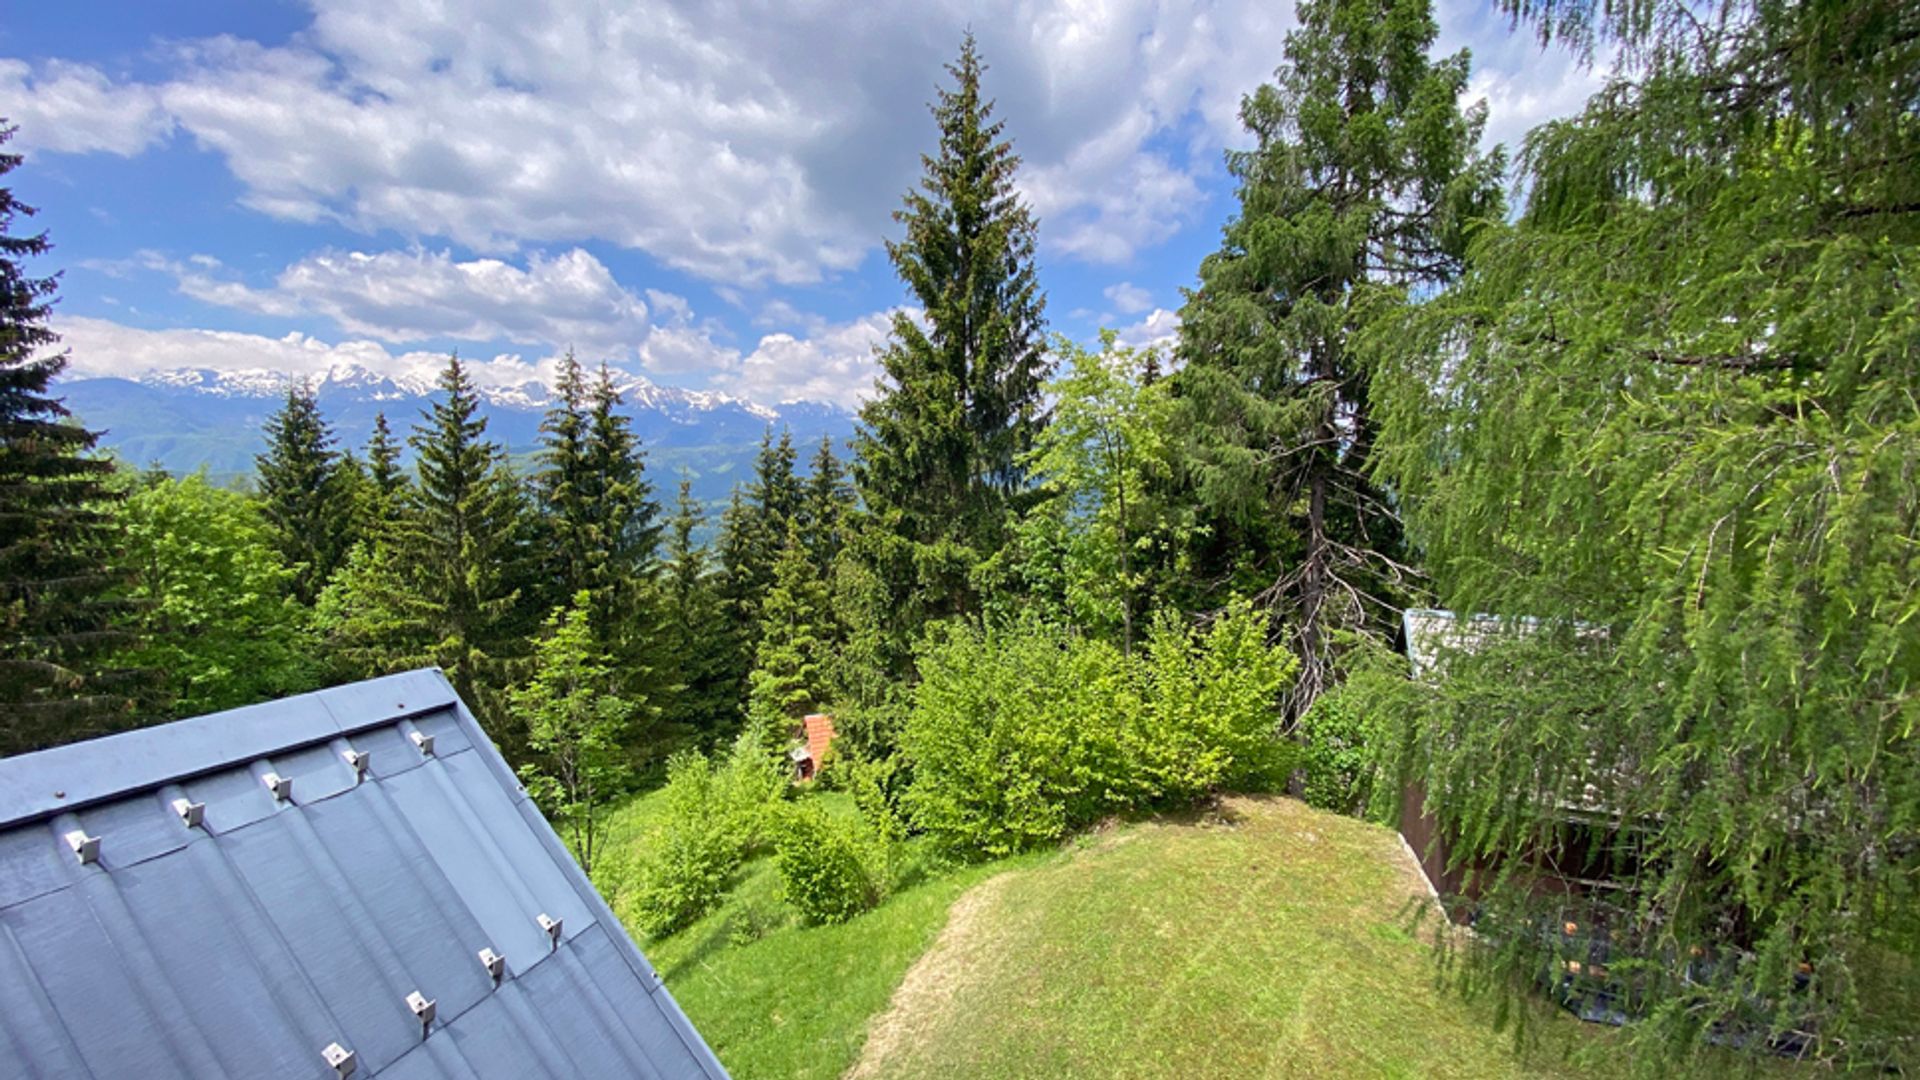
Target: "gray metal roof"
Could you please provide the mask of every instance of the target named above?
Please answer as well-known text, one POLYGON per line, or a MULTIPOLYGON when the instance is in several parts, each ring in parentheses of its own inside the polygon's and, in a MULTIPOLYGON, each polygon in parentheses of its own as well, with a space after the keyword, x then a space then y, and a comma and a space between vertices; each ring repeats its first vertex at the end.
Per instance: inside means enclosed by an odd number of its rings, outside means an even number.
MULTIPOLYGON (((1407 653, 1413 678, 1424 678, 1435 671, 1449 652, 1474 653, 1501 639, 1511 640, 1538 632, 1546 623, 1541 619, 1529 616, 1504 617, 1487 614, 1462 614, 1442 609, 1406 609, 1403 614, 1407 653)), ((1578 637, 1605 639, 1607 633, 1604 627, 1577 621, 1572 624, 1578 637)))
POLYGON ((327 1048, 350 1051, 355 1078, 725 1077, 719 1064, 441 674, 424 670, 0 760, 0 1077, 339 1077, 327 1048), (485 949, 505 958, 497 982, 480 955, 485 949), (425 1025, 408 1000, 433 1003, 425 1025))

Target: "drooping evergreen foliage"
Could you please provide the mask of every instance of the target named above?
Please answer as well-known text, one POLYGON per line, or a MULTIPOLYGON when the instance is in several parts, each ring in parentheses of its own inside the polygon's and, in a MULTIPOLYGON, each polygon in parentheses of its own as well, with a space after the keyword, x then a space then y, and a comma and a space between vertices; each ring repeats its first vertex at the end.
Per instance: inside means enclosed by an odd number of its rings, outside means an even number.
MULTIPOLYGON (((1623 65, 1580 116, 1536 129, 1521 158, 1530 195, 1524 214, 1479 236, 1459 285, 1381 340, 1379 477, 1397 487, 1442 599, 1456 609, 1544 620, 1503 647, 1449 660, 1441 686, 1405 705, 1411 764, 1427 780, 1431 808, 1462 840, 1462 856, 1562 849, 1576 827, 1565 806, 1584 806, 1624 886, 1603 911, 1617 950, 1639 961, 1620 971, 1649 1016, 1649 1045, 1690 1047, 1709 1035, 1803 1033, 1808 1056, 1912 1069, 1920 1052, 1912 1019, 1920 932, 1920 466, 1920 317, 1913 271, 1920 248, 1920 8, 1900 2, 1547 3, 1509 4, 1544 36, 1618 47, 1623 65)), ((1488 902, 1508 947, 1479 954, 1506 973, 1535 971, 1555 939, 1524 932, 1541 907, 1509 858, 1488 902)))
POLYGON ((893 675, 905 672, 908 644, 926 621, 979 610, 971 579, 976 567, 1000 548, 1008 511, 1027 487, 1023 458, 1045 418, 1041 389, 1048 373, 1043 324, 1044 301, 1035 267, 1036 222, 1014 186, 1019 161, 982 89, 984 66, 969 34, 932 109, 940 133, 936 153, 923 156, 923 180, 894 215, 905 235, 887 245, 888 255, 922 314, 895 314, 889 340, 878 356, 884 375, 875 398, 863 406, 853 471, 868 524, 857 533, 861 558, 886 591, 886 662, 893 675))
POLYGON ((418 456, 418 484, 412 489, 396 543, 412 593, 408 605, 427 631, 427 650, 499 741, 514 745, 501 697, 509 683, 511 662, 523 654, 531 622, 518 598, 529 583, 532 556, 528 548, 528 511, 524 490, 507 467, 500 447, 485 438, 486 426, 472 382, 454 354, 440 377, 438 397, 423 415, 409 441, 418 456))
POLYGON ((267 449, 255 458, 261 509, 281 556, 294 575, 292 585, 294 596, 310 606, 353 544, 356 522, 352 504, 354 474, 345 470, 336 439, 309 384, 293 382, 280 409, 270 416, 264 427, 267 449))
POLYGON ((1459 107, 1468 79, 1468 56, 1428 57, 1438 30, 1429 0, 1306 0, 1275 81, 1245 98, 1240 115, 1256 146, 1229 155, 1229 169, 1239 182, 1239 213, 1225 227, 1222 247, 1201 263, 1199 284, 1182 310, 1180 390, 1192 493, 1204 515, 1195 572, 1259 600, 1285 628, 1303 662, 1289 711, 1297 717, 1333 680, 1339 630, 1376 630, 1392 622, 1411 576, 1393 505, 1369 473, 1377 427, 1366 371, 1355 357, 1351 337, 1418 293, 1457 275, 1468 236, 1480 218, 1499 212, 1500 155, 1477 152, 1486 106, 1459 107))

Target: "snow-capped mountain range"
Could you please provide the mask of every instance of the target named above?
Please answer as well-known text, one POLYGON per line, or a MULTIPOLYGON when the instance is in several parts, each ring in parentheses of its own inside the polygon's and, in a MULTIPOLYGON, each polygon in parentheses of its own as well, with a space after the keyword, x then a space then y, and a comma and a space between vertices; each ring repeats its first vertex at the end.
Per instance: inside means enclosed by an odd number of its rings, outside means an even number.
MULTIPOLYGON (((263 448, 262 424, 283 401, 293 377, 266 369, 221 371, 189 368, 146 373, 135 378, 94 377, 62 380, 55 389, 85 426, 103 432, 101 444, 135 466, 158 465, 179 475, 205 467, 214 478, 233 483, 252 473, 254 456, 263 448)), ((615 374, 624 409, 648 454, 659 494, 670 499, 677 473, 690 476, 702 501, 723 500, 733 481, 742 476, 764 431, 788 429, 804 447, 828 436, 841 443, 851 435, 855 418, 845 408, 817 402, 791 402, 772 407, 720 393, 661 386, 637 375, 615 374)), ((357 450, 371 432, 376 414, 384 413, 396 436, 404 439, 436 393, 433 378, 382 373, 344 362, 309 380, 344 449, 357 450)), ((555 399, 550 386, 535 380, 477 386, 490 438, 521 455, 537 446, 540 421, 555 399)))
MULTIPOLYGON (((224 398, 283 398, 294 376, 263 368, 228 371, 194 368, 182 368, 144 373, 132 381, 151 386, 183 390, 224 398)), ((781 410, 722 393, 659 386, 644 377, 615 371, 615 385, 630 408, 641 409, 710 411, 735 407, 774 423, 781 419, 781 410)), ((436 377, 406 373, 386 376, 359 364, 344 363, 331 366, 324 375, 306 380, 322 395, 352 394, 367 400, 403 401, 430 396, 435 390, 436 377)), ((479 396, 491 405, 508 408, 549 409, 554 399, 552 389, 538 379, 512 384, 476 386, 479 396)))

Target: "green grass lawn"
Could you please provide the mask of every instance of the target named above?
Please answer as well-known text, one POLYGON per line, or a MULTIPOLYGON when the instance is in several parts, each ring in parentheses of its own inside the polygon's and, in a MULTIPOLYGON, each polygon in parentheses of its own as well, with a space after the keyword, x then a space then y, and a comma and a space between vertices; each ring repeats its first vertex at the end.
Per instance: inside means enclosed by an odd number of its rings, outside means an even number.
MULTIPOLYGON (((1391 831, 1277 798, 1229 799, 1220 812, 1116 826, 1052 852, 966 868, 928 866, 881 907, 841 927, 804 927, 780 898, 777 874, 764 858, 747 864, 724 906, 682 932, 642 945, 683 1008, 733 1074, 742 1080, 853 1075, 860 1077, 1601 1077, 1626 1074, 1617 1034, 1539 1006, 1538 1043, 1522 1054, 1481 1009, 1436 986, 1430 946, 1410 933, 1408 915, 1424 889, 1391 831)), ((620 810, 596 878, 621 912, 624 857, 657 808, 644 798, 620 810)), ((843 811, 845 796, 809 795, 843 811)))
MULTIPOLYGON (((640 939, 643 949, 696 1027, 737 1080, 838 1077, 853 1064, 865 1040, 869 1021, 884 1010, 906 972, 939 935, 953 902, 971 886, 1002 870, 1044 861, 1039 856, 959 869, 927 866, 921 850, 909 852, 909 884, 876 910, 838 927, 806 927, 780 897, 778 876, 768 858, 749 861, 724 905, 688 928, 659 940, 640 939)), ((632 853, 660 812, 658 799, 648 795, 625 805, 610 819, 604 854, 593 876, 615 912, 625 918, 624 899, 632 879, 632 853)), ((852 813, 851 800, 843 794, 809 794, 837 812, 852 813)))
POLYGON ((944 939, 903 994, 904 1016, 889 1017, 862 1065, 862 1075, 888 1077, 1494 1077, 1594 1075, 1565 1061, 1563 1050, 1606 1034, 1552 1014, 1539 1051, 1517 1057, 1511 1036, 1494 1030, 1485 1015, 1435 985, 1430 947, 1409 932, 1409 904, 1423 889, 1390 831, 1279 799, 1234 799, 1219 816, 1131 825, 1081 841, 1069 856, 998 879, 956 940, 944 939))

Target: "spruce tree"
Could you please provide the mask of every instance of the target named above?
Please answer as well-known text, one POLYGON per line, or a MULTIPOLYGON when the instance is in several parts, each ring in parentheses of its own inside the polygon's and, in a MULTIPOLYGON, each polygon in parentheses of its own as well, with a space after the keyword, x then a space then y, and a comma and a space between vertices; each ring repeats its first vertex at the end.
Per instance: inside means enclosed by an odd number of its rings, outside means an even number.
POLYGON ((293 597, 309 607, 352 545, 354 526, 350 478, 342 472, 336 437, 323 415, 310 383, 290 383, 284 403, 266 422, 267 451, 255 457, 260 497, 260 510, 270 528, 275 546, 293 574, 290 585, 293 597))
POLYGON ((803 494, 796 472, 797 456, 790 429, 783 428, 776 443, 770 427, 764 434, 755 465, 755 477, 752 495, 765 525, 769 567, 782 546, 787 524, 801 511, 803 494))
POLYGON ((775 731, 790 726, 826 701, 827 677, 825 662, 829 643, 827 594, 797 527, 790 525, 775 568, 774 580, 762 604, 754 668, 750 678, 749 715, 755 723, 765 723, 775 731))
POLYGON ((364 447, 364 457, 357 459, 350 452, 343 457, 342 474, 352 473, 353 503, 353 545, 390 542, 406 502, 404 493, 409 481, 399 463, 400 447, 393 437, 383 411, 375 414, 373 430, 364 447))
POLYGON ((660 528, 640 446, 628 419, 617 410, 621 402, 609 369, 603 364, 591 388, 571 352, 563 359, 556 391, 560 399, 544 421, 541 468, 534 478, 549 563, 548 580, 566 597, 588 594, 588 617, 596 647, 608 657, 624 690, 638 699, 658 699, 648 671, 659 658, 646 656, 653 627, 654 584, 660 528))
POLYGON ((722 578, 723 609, 736 629, 744 664, 750 665, 759 617, 759 605, 772 583, 774 568, 789 524, 802 512, 802 490, 794 469, 797 457, 789 432, 783 431, 777 443, 770 427, 764 433, 756 458, 754 477, 743 491, 737 486, 722 517, 718 547, 722 578))
POLYGON ((940 90, 931 110, 940 131, 937 151, 923 157, 923 178, 894 217, 905 233, 887 246, 889 257, 922 313, 921 320, 897 313, 879 358, 884 375, 878 396, 862 407, 854 474, 866 513, 862 557, 887 590, 894 667, 905 667, 906 644, 928 619, 976 610, 970 573, 999 548, 1008 511, 1028 486, 1021 462, 1044 418, 1041 390, 1049 369, 1044 346, 1043 299, 1034 266, 1036 222, 1016 190, 1017 157, 980 86, 984 68, 970 34, 950 71, 953 88, 940 90))
POLYGON ((715 606, 718 614, 718 632, 710 646, 719 661, 717 697, 725 704, 726 713, 717 719, 729 730, 736 727, 745 704, 748 675, 752 669, 759 625, 761 603, 771 578, 771 566, 766 562, 765 521, 757 503, 749 502, 737 484, 722 515, 719 533, 715 541, 718 569, 714 583, 715 606))
POLYGON ((832 436, 824 436, 810 464, 810 470, 803 487, 799 519, 803 539, 822 578, 826 578, 844 545, 847 521, 855 505, 854 494, 845 468, 834 452, 832 436))
POLYGON ((711 750, 731 731, 738 714, 737 683, 728 680, 730 659, 724 647, 729 629, 722 622, 708 552, 693 539, 703 523, 702 509, 691 493, 691 481, 682 478, 674 513, 667 525, 660 593, 659 627, 663 670, 675 679, 663 701, 660 721, 662 741, 669 746, 690 738, 711 750))
POLYGON ((499 445, 485 438, 487 422, 478 412, 481 401, 455 353, 439 379, 440 395, 423 414, 409 441, 417 456, 419 475, 396 544, 407 560, 417 614, 429 632, 429 651, 498 740, 517 747, 504 725, 503 700, 511 662, 523 652, 530 621, 518 603, 530 577, 526 511, 522 489, 508 469, 499 445))
MULTIPOLYGON (((124 610, 111 597, 118 582, 108 568, 107 512, 115 498, 104 483, 113 470, 109 461, 89 456, 98 435, 68 421, 69 412, 48 388, 69 360, 47 322, 57 285, 56 276, 34 277, 24 263, 50 250, 46 234, 15 235, 16 222, 35 211, 15 198, 11 186, 0 186, 0 756, 115 730, 132 722, 129 675, 113 671, 106 657, 131 639, 123 629, 124 610)), ((3 149, 16 129, 0 120, 0 179, 20 165, 22 156, 3 149)))
POLYGON ((1437 29, 1428 0, 1308 0, 1298 6, 1299 27, 1287 36, 1277 79, 1244 99, 1241 116, 1256 145, 1228 156, 1241 205, 1182 310, 1178 393, 1185 403, 1186 454, 1193 491, 1204 513, 1199 574, 1259 599, 1288 632, 1303 664, 1288 709, 1295 718, 1334 680, 1342 632, 1385 632, 1411 583, 1393 504, 1368 475, 1376 430, 1365 367, 1356 359, 1353 337, 1416 294, 1442 285, 1459 272, 1467 236, 1478 219, 1498 215, 1502 155, 1477 152, 1486 106, 1458 107, 1468 81, 1468 55, 1429 59, 1437 29))
POLYGON ((585 448, 587 423, 584 411, 584 375, 571 350, 562 357, 553 391, 557 401, 542 420, 538 469, 533 476, 532 489, 539 513, 539 541, 545 566, 545 590, 556 603, 586 587, 599 546, 590 525, 592 491, 587 469, 585 448))
POLYGON ((584 587, 595 591, 600 603, 627 623, 629 632, 645 632, 648 615, 644 607, 651 601, 650 589, 659 574, 658 555, 662 528, 652 483, 646 477, 646 455, 628 417, 619 411, 622 401, 608 365, 602 364, 588 396, 586 462, 593 492, 591 523, 604 551, 584 587))
POLYGON ((383 412, 376 412, 372 433, 366 446, 367 475, 386 510, 398 510, 401 494, 409 480, 399 463, 401 446, 393 439, 389 424, 383 412))
POLYGON ((395 673, 436 662, 431 631, 409 574, 410 567, 390 537, 375 536, 356 544, 318 597, 313 614, 313 631, 322 653, 322 665, 332 681, 354 681, 395 673))

